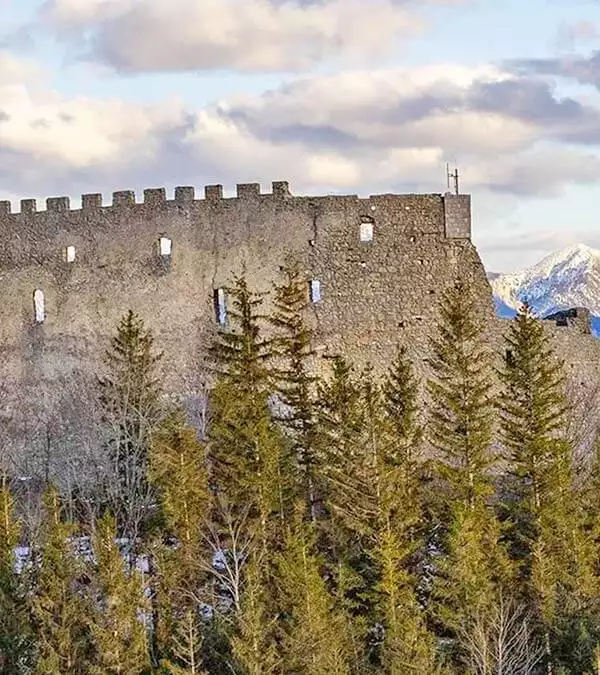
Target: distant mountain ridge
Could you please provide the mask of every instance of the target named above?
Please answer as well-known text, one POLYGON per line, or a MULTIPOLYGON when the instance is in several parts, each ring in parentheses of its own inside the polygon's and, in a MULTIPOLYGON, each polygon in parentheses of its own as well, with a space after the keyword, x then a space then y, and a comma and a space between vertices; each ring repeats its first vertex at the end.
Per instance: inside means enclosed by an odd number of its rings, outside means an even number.
POLYGON ((503 317, 513 316, 521 303, 526 299, 539 316, 546 316, 555 312, 576 307, 586 307, 593 315, 593 329, 596 335, 600 337, 600 251, 582 244, 578 244, 548 256, 536 264, 520 272, 508 274, 489 273, 488 277, 492 287, 497 314, 503 317))

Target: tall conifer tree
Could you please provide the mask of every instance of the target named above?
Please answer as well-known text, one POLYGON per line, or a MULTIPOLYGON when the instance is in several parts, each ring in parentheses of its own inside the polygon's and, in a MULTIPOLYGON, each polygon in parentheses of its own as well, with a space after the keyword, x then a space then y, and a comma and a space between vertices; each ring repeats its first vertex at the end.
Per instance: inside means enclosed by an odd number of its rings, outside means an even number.
POLYGON ((344 675, 351 672, 352 652, 347 618, 336 604, 321 575, 324 567, 315 551, 315 545, 311 526, 300 521, 288 532, 283 552, 279 555, 278 578, 284 601, 283 672, 301 672, 307 675, 320 675, 326 673, 333 675, 344 675))
POLYGON ((283 408, 280 418, 291 442, 293 458, 291 466, 294 470, 294 492, 302 496, 308 507, 307 511, 311 520, 316 520, 318 509, 317 465, 318 459, 317 443, 315 387, 317 379, 311 372, 311 362, 315 353, 311 346, 312 331, 307 327, 304 314, 308 304, 307 282, 301 273, 299 265, 291 263, 282 269, 282 282, 274 285, 273 311, 268 319, 276 331, 273 344, 276 361, 274 372, 278 395, 283 408))
POLYGON ((135 568, 126 567, 125 560, 116 542, 116 525, 113 516, 107 514, 97 523, 93 539, 95 563, 92 581, 95 602, 90 621, 91 633, 94 649, 94 663, 89 672, 99 675, 129 675, 143 672, 149 665, 147 630, 143 622, 149 620, 149 608, 140 574, 135 568))
POLYGON ((151 479, 157 489, 165 520, 165 527, 169 534, 175 538, 179 546, 179 564, 185 566, 189 577, 194 577, 195 560, 200 557, 203 531, 210 506, 210 497, 205 445, 198 440, 196 430, 186 425, 184 413, 176 409, 164 421, 155 434, 151 454, 150 473, 151 479))
MULTIPOLYGON (((501 402, 503 444, 507 452, 510 479, 506 496, 507 512, 511 524, 510 537, 512 554, 520 565, 521 579, 525 592, 538 606, 545 631, 548 668, 559 664, 562 659, 558 633, 553 634, 553 628, 569 622, 569 616, 588 613, 599 592, 597 572, 594 568, 594 556, 589 537, 585 534, 585 518, 573 488, 572 451, 565 434, 568 407, 564 395, 564 373, 541 322, 533 316, 526 302, 520 309, 507 334, 505 362, 502 373, 503 393, 501 402)), ((563 644, 577 642, 572 633, 563 644)), ((589 651, 590 663, 595 644, 590 644, 589 651)), ((573 652, 566 659, 566 663, 573 663, 573 652)))
POLYGON ((161 665, 171 675, 204 675, 205 671, 202 668, 202 650, 203 640, 200 619, 196 610, 189 608, 184 613, 177 623, 174 631, 171 636, 171 659, 163 659, 161 665))
POLYGON ((388 673, 434 671, 435 653, 434 643, 425 626, 423 611, 417 601, 415 591, 416 582, 411 572, 412 558, 418 545, 416 529, 420 515, 419 497, 412 466, 419 434, 415 418, 415 383, 402 351, 386 383, 385 395, 368 367, 358 382, 354 382, 348 366, 340 359, 335 359, 333 378, 324 390, 327 416, 322 421, 328 451, 324 465, 327 504, 332 516, 334 551, 346 581, 344 608, 353 616, 354 633, 366 638, 368 659, 388 673), (377 637, 377 626, 383 626, 383 639, 377 637))
POLYGON ((196 430, 186 425, 183 411, 175 410, 164 421, 154 435, 151 456, 150 477, 157 489, 164 516, 164 542, 157 544, 153 561, 155 566, 153 602, 155 648, 162 659, 168 659, 171 667, 185 667, 200 672, 197 657, 201 642, 199 631, 197 598, 205 567, 202 563, 210 556, 202 542, 210 506, 205 447, 197 438, 196 430), (178 658, 178 652, 186 653, 182 660, 178 658))
POLYGON ((422 545, 423 513, 419 474, 421 467, 422 430, 418 418, 418 384, 405 348, 401 347, 392 363, 383 384, 383 402, 375 397, 376 409, 370 414, 381 432, 388 434, 378 472, 380 511, 374 555, 380 569, 377 587, 380 616, 385 628, 381 660, 385 672, 396 675, 407 672, 437 672, 435 640, 426 628, 423 610, 418 601, 416 592, 415 557, 422 545), (377 413, 382 406, 386 414, 382 421, 377 413))
POLYGON ((81 560, 77 559, 71 550, 72 538, 76 532, 75 527, 67 522, 63 522, 59 494, 53 487, 44 494, 44 503, 46 514, 42 535, 41 558, 35 574, 35 589, 30 599, 38 650, 38 661, 34 672, 40 675, 59 675, 78 672, 85 673, 87 669, 90 645, 88 625, 89 605, 84 598, 79 583, 84 568, 81 560))
POLYGON ((360 510, 360 503, 354 503, 362 478, 359 463, 363 430, 363 414, 360 388, 351 365, 338 355, 332 361, 331 377, 319 384, 318 417, 319 478, 324 516, 318 522, 318 545, 325 558, 338 589, 338 595, 347 602, 345 609, 364 614, 364 603, 365 581, 357 570, 365 558, 358 533, 359 525, 356 521, 356 510, 360 510))
POLYGON ((23 580, 16 571, 15 549, 19 543, 21 531, 20 524, 15 516, 15 503, 5 474, 2 474, 0 486, 0 673, 21 673, 31 666, 34 643, 26 601, 26 591, 23 580))
POLYGON ((287 496, 283 441, 270 412, 271 380, 266 362, 271 356, 270 343, 262 337, 262 327, 265 317, 259 312, 264 298, 249 289, 244 277, 234 277, 233 285, 226 289, 228 304, 228 324, 220 333, 212 349, 220 374, 211 396, 211 416, 209 430, 209 458, 213 465, 213 479, 216 489, 223 494, 231 506, 243 510, 249 503, 252 507, 251 516, 260 533, 260 540, 266 549, 273 540, 273 528, 282 523, 287 496))
MULTIPOLYGON (((277 661, 273 635, 278 600, 273 586, 274 554, 281 548, 283 528, 290 501, 288 458, 283 437, 273 417, 270 406, 273 385, 268 365, 272 352, 272 344, 261 335, 266 318, 261 312, 263 297, 249 289, 245 277, 235 277, 231 286, 226 289, 227 307, 227 325, 221 330, 212 350, 219 373, 211 398, 208 440, 208 457, 211 464, 211 485, 215 491, 215 508, 213 512, 213 528, 217 529, 221 548, 228 561, 234 555, 236 568, 241 571, 244 591, 240 602, 233 602, 231 620, 236 635, 232 643, 233 654, 246 673, 275 673, 277 661), (232 539, 240 526, 244 528, 248 546, 241 558, 232 539)), ((236 579, 236 589, 228 589, 239 593, 240 580, 236 579)))
POLYGON ((266 570, 262 552, 255 552, 250 555, 246 568, 240 615, 237 618, 237 633, 232 640, 232 653, 245 675, 274 675, 281 672, 281 659, 276 639, 278 618, 272 616, 270 594, 272 590, 269 584, 271 579, 266 570))
POLYGON ((509 572, 507 559, 499 543, 501 529, 488 502, 492 489, 490 470, 495 462, 491 449, 494 424, 495 402, 493 393, 491 355, 486 346, 474 296, 464 282, 459 282, 444 293, 441 303, 437 336, 431 339, 433 357, 431 363, 433 377, 428 381, 429 411, 428 428, 430 441, 437 454, 439 474, 447 501, 443 508, 446 532, 442 545, 444 555, 436 561, 438 576, 434 589, 436 599, 435 614, 454 636, 486 606, 492 605, 499 590, 498 585, 509 572))
POLYGON ((160 398, 161 391, 157 373, 157 364, 162 355, 155 352, 153 334, 146 328, 142 319, 130 310, 120 321, 105 358, 105 375, 99 379, 100 397, 104 421, 107 427, 109 463, 112 468, 107 477, 107 492, 111 509, 116 516, 119 532, 130 539, 131 547, 148 522, 150 507, 153 501, 147 478, 148 462, 152 433, 161 419, 160 398))

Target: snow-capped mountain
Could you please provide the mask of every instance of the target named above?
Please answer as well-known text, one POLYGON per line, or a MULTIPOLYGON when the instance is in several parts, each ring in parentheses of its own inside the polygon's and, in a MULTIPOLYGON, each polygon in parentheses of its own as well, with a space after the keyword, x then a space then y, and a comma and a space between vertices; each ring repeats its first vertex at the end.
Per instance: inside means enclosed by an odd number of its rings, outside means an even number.
POLYGON ((588 308, 595 318, 594 322, 595 328, 600 329, 600 251, 582 244, 578 244, 546 257, 539 263, 520 272, 511 274, 490 274, 489 277, 495 299, 497 312, 501 316, 512 316, 522 301, 526 299, 539 315, 544 316, 557 311, 578 307, 588 308))

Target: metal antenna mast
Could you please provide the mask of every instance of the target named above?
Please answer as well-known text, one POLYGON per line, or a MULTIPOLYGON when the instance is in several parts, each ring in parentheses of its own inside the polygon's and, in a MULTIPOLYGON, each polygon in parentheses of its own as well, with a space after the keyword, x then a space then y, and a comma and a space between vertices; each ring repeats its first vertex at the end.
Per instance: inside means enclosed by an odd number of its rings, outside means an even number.
POLYGON ((451 183, 455 184, 454 185, 454 192, 457 196, 459 193, 459 175, 458 168, 455 168, 454 172, 450 172, 449 163, 446 163, 447 183, 447 188, 450 193, 451 189, 451 183))

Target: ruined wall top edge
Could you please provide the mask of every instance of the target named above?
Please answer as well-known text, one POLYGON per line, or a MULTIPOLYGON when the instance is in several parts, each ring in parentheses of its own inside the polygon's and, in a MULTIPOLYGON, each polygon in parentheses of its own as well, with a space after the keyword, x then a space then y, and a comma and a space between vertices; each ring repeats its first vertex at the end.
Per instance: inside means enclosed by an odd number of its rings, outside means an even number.
MULTIPOLYGON (((72 211, 90 211, 116 207, 129 207, 145 205, 154 209, 163 205, 171 204, 183 206, 200 202, 214 203, 219 201, 246 200, 250 202, 263 199, 286 201, 300 200, 304 202, 312 200, 350 200, 362 201, 357 194, 345 195, 318 195, 312 196, 292 195, 287 181, 273 181, 271 193, 262 193, 260 183, 237 183, 235 197, 224 197, 222 185, 218 184, 205 186, 203 199, 197 199, 194 186, 175 186, 173 200, 168 200, 166 188, 143 189, 143 201, 136 201, 135 191, 129 190, 112 192, 112 204, 104 204, 102 193, 85 194, 81 195, 81 208, 72 209, 69 196, 51 197, 46 199, 45 210, 38 210, 37 199, 21 199, 19 211, 12 211, 11 202, 7 200, 0 200, 0 216, 23 215, 48 212, 57 213, 72 211)), ((433 194, 387 194, 371 195, 365 200, 383 200, 433 196, 446 200, 450 199, 460 201, 470 212, 470 195, 433 194)))

